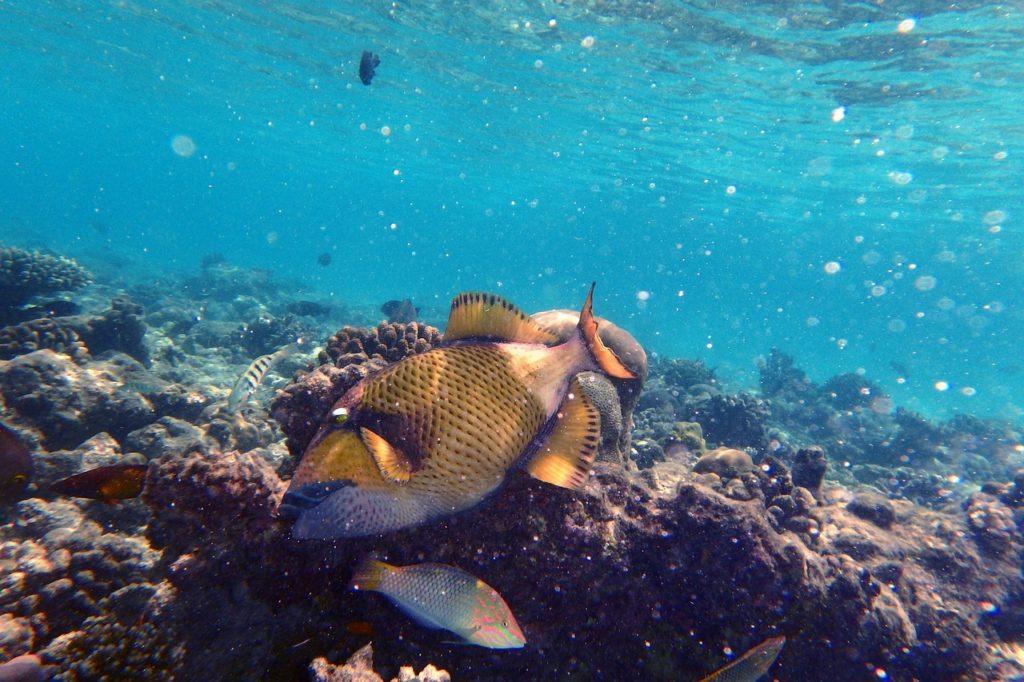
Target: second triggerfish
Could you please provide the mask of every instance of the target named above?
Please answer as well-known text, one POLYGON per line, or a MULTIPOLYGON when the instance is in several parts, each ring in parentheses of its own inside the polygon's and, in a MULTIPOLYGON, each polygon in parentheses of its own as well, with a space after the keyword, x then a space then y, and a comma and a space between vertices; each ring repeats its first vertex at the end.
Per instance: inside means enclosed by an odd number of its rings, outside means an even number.
POLYGON ((576 374, 594 370, 613 377, 631 379, 636 377, 601 340, 592 310, 592 286, 582 309, 576 333, 563 343, 505 300, 492 294, 466 293, 454 298, 442 346, 388 365, 354 386, 335 403, 326 421, 307 448, 284 497, 282 511, 297 515, 293 530, 294 537, 327 539, 378 534, 411 526, 471 508, 497 489, 513 466, 521 462, 533 478, 571 489, 584 483, 600 442, 600 414, 581 388, 576 374))
POLYGON ((369 559, 354 572, 351 588, 358 591, 376 591, 385 595, 414 620, 428 627, 447 630, 459 636, 469 643, 492 649, 523 648, 526 640, 508 605, 497 591, 471 574, 446 564, 426 563, 400 567, 369 559))

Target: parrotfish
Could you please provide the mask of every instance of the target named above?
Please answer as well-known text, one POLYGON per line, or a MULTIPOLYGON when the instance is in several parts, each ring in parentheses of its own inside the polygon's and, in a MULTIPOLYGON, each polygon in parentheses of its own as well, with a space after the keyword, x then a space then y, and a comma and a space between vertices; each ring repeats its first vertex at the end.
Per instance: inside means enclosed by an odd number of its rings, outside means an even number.
POLYGON ((749 650, 739 658, 700 680, 700 682, 754 682, 766 674, 776 660, 784 645, 786 640, 783 635, 765 640, 749 650))
POLYGON ((297 345, 303 343, 300 338, 297 343, 287 345, 272 353, 256 358, 236 381, 228 398, 228 410, 234 412, 254 395, 266 375, 272 367, 295 351, 297 345))
POLYGON ((33 473, 33 460, 29 449, 14 432, 4 425, 0 423, 0 503, 12 502, 18 499, 30 483, 33 473))
POLYGON ((96 499, 112 505, 114 501, 137 497, 143 490, 148 469, 146 464, 118 464, 95 468, 60 480, 50 486, 53 491, 69 496, 96 499))
POLYGON ((600 438, 600 413, 579 385, 578 373, 595 370, 620 379, 635 376, 601 340, 592 310, 593 286, 583 306, 576 332, 563 344, 509 302, 493 294, 465 293, 454 298, 442 346, 391 364, 357 383, 337 401, 304 453, 284 498, 282 511, 297 516, 293 529, 294 537, 323 539, 372 535, 417 525, 473 507, 499 488, 512 467, 521 464, 533 478, 571 489, 583 485, 597 452, 600 438))
POLYGON ((450 565, 427 563, 399 567, 370 559, 356 569, 350 588, 359 591, 376 591, 382 593, 411 618, 425 626, 450 631, 469 643, 492 649, 522 648, 526 640, 509 607, 497 591, 471 574, 450 565))

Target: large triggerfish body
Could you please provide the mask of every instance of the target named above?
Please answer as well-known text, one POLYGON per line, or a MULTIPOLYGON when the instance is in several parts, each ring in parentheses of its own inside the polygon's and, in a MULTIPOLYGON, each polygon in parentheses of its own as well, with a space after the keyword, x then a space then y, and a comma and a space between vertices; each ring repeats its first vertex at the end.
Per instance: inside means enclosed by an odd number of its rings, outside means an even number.
POLYGON ((572 489, 584 483, 600 442, 600 413, 581 389, 576 374, 592 370, 628 380, 635 376, 601 340, 593 313, 591 287, 574 334, 563 343, 505 300, 492 294, 466 293, 454 298, 442 346, 391 364, 357 384, 338 400, 305 452, 282 503, 284 512, 298 515, 293 528, 294 537, 323 539, 372 535, 409 527, 468 509, 498 489, 513 466, 521 463, 534 478, 572 489))

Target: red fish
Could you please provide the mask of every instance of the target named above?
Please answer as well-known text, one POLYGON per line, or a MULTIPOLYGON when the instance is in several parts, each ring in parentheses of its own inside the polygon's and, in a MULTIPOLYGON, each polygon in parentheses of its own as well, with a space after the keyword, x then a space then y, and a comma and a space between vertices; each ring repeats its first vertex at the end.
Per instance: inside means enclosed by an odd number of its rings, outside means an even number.
POLYGON ((0 423, 0 503, 14 501, 18 499, 27 487, 32 478, 33 470, 33 462, 29 448, 12 431, 0 423))
POLYGON ((57 481, 50 486, 52 490, 64 495, 101 500, 109 505, 116 501, 137 497, 143 490, 148 469, 148 464, 118 464, 95 468, 57 481))

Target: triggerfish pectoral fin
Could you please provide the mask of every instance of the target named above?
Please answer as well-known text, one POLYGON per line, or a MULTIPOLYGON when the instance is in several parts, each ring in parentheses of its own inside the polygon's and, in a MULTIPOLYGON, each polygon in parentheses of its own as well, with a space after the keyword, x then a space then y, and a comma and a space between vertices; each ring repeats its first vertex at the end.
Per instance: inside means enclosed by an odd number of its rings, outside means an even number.
POLYGON ((282 501, 282 512, 298 516, 293 528, 293 536, 299 539, 326 539, 362 536, 386 532, 422 522, 429 518, 432 510, 421 500, 406 494, 396 482, 383 478, 380 469, 358 433, 348 429, 339 429, 329 432, 313 444, 305 454, 282 501))
POLYGON ((593 294, 596 283, 593 283, 582 307, 578 324, 579 329, 589 350, 603 373, 615 378, 626 379, 633 379, 637 378, 635 374, 623 364, 621 360, 603 342, 598 333, 598 323, 593 314, 593 294))
POLYGON ((378 466, 381 475, 386 479, 398 483, 403 483, 409 481, 413 468, 408 457, 384 438, 367 427, 360 427, 360 434, 363 442, 378 466))
POLYGON ((578 377, 573 377, 569 391, 555 417, 557 421, 547 440, 525 466, 528 472, 534 478, 562 487, 573 489, 582 485, 597 454, 600 441, 600 413, 583 392, 578 377))

